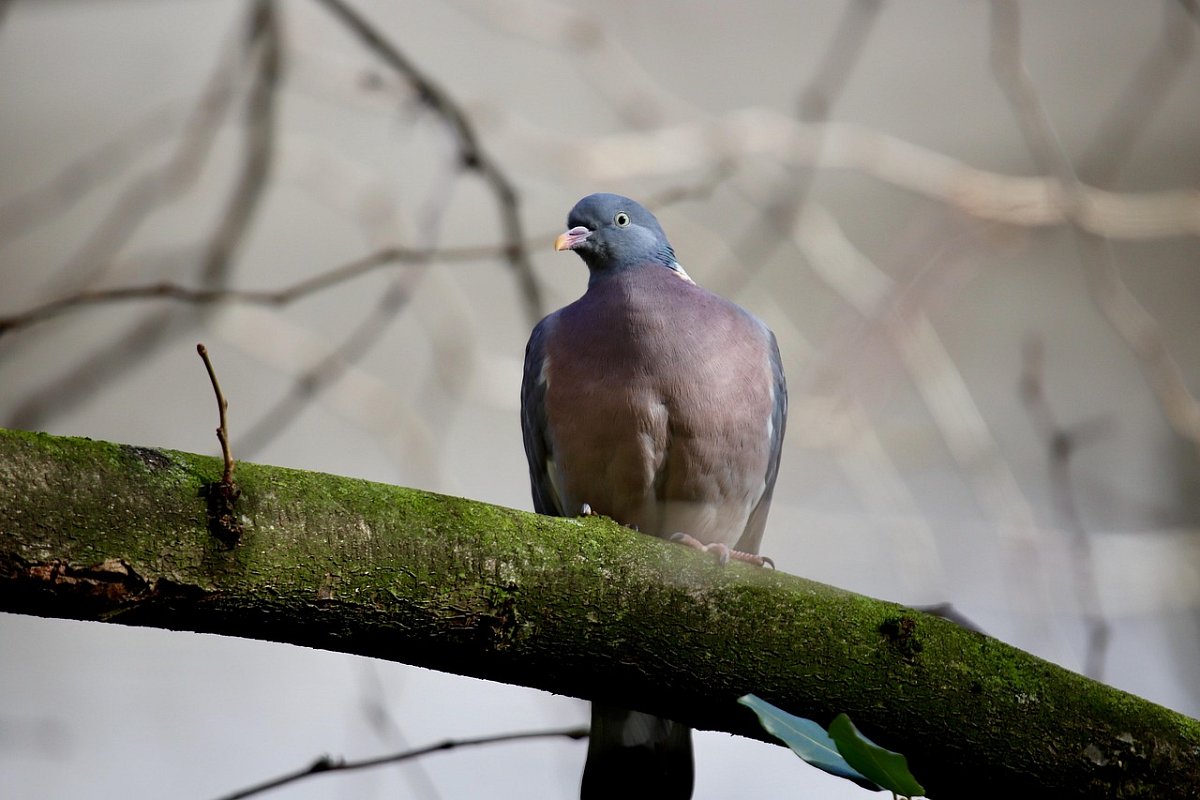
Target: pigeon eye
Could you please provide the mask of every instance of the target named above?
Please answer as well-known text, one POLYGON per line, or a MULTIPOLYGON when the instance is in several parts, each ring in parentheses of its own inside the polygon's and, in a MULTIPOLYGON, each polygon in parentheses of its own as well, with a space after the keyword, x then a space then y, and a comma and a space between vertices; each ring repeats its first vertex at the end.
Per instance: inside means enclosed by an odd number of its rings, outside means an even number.
POLYGON ((613 222, 619 227, 623 228, 629 226, 631 222, 629 215, 626 212, 620 211, 614 215, 613 222))

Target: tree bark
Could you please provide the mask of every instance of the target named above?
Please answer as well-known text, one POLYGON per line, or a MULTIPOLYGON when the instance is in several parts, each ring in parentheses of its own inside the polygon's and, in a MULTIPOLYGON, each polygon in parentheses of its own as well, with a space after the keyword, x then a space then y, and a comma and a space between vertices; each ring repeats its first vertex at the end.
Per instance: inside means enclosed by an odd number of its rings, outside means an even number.
POLYGON ((249 637, 375 657, 639 708, 701 728, 766 738, 751 713, 734 701, 748 691, 821 724, 845 711, 870 738, 907 755, 913 771, 933 798, 1005 796, 1200 797, 1200 723, 929 615, 774 571, 734 564, 721 568, 709 557, 629 531, 605 519, 555 519, 451 497, 334 476, 242 463, 237 471, 244 536, 232 549, 208 532, 204 487, 222 476, 221 460, 180 452, 0 430, 0 610, 249 637))

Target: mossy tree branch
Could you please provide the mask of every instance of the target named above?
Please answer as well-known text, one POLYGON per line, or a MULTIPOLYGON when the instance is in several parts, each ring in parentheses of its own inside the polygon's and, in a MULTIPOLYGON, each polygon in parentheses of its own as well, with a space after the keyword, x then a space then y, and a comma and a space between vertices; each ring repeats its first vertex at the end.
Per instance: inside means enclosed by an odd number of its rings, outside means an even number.
POLYGON ((210 536, 201 489, 223 473, 220 459, 79 439, 0 431, 0 610, 250 637, 371 656, 587 698, 615 701, 703 727, 763 738, 750 711, 734 703, 746 691, 822 723, 845 711, 876 742, 908 754, 913 770, 933 797, 1046 796, 1195 797, 1200 786, 1200 722, 1044 662, 1005 644, 915 611, 776 572, 734 564, 722 569, 700 554, 630 532, 604 519, 553 519, 465 500, 357 480, 243 463, 238 466, 245 537, 233 550, 210 536))

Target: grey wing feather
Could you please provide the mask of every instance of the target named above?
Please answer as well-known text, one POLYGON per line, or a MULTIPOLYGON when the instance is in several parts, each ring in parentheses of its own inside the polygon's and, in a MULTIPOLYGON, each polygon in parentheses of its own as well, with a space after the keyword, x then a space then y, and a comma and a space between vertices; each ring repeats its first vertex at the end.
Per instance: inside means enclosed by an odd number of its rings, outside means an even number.
POLYGON ((534 329, 526 348, 521 393, 521 420, 524 444, 529 467, 534 509, 539 513, 558 516, 562 516, 561 502, 554 488, 548 472, 548 464, 550 453, 545 405, 546 385, 543 374, 545 358, 545 340, 548 334, 549 317, 540 322, 534 329))
POLYGON ((751 514, 745 530, 735 546, 737 550, 744 552, 757 553, 761 542, 778 472, 787 418, 787 389, 780 355, 775 335, 768 331, 770 347, 770 360, 774 383, 773 387, 774 403, 772 411, 772 434, 764 492, 751 514))

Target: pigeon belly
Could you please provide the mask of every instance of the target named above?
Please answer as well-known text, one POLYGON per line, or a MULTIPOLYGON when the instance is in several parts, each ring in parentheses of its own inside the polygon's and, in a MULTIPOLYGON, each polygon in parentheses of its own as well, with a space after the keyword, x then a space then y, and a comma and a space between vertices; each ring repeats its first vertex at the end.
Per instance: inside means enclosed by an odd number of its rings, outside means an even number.
POLYGON ((582 299, 562 310, 547 346, 546 406, 551 454, 550 474, 567 513, 577 513, 582 504, 642 532, 665 537, 679 531, 706 543, 722 542, 732 547, 745 531, 750 514, 765 492, 770 448, 773 382, 765 327, 741 309, 664 269, 643 269, 594 283, 582 299))

